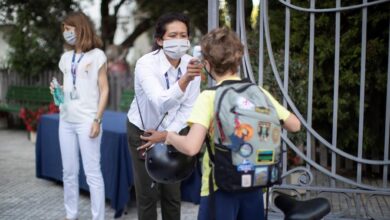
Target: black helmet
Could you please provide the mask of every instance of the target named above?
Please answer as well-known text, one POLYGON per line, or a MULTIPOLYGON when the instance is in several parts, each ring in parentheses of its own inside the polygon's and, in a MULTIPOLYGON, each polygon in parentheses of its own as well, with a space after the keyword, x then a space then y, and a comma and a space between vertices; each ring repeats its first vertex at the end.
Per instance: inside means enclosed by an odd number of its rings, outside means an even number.
POLYGON ((167 145, 163 143, 157 143, 146 151, 145 166, 148 173, 150 177, 154 180, 159 183, 174 183, 185 179, 190 176, 196 164, 196 156, 192 157, 186 155, 178 151, 171 145, 167 145))

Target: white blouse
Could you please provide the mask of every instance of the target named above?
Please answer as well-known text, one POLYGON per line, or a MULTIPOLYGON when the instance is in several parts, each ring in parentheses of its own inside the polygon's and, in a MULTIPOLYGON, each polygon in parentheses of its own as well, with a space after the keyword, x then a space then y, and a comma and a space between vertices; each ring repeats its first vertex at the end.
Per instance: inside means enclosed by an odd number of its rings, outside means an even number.
MULTIPOLYGON (((76 88, 79 98, 77 99, 71 99, 70 94, 73 89, 73 79, 71 71, 72 63, 72 59, 74 51, 68 51, 63 54, 59 62, 59 67, 63 74, 64 103, 60 105, 60 116, 62 120, 73 123, 80 123, 92 121, 96 116, 100 94, 98 84, 98 74, 100 69, 106 61, 107 58, 102 50, 96 48, 84 53, 84 54, 77 66, 76 74, 76 83, 75 81, 76 88)), ((75 59, 75 63, 80 59, 81 54, 76 54, 75 59)))
POLYGON ((187 73, 187 65, 192 57, 188 55, 183 56, 179 65, 176 69, 170 64, 162 50, 151 52, 143 56, 137 61, 135 69, 134 87, 136 95, 131 104, 128 113, 128 120, 142 130, 155 129, 165 113, 169 113, 165 117, 161 125, 158 130, 163 130, 179 132, 182 129, 187 126, 186 122, 191 112, 193 104, 200 92, 200 77, 197 77, 189 83, 184 93, 180 88, 177 79, 187 73), (138 110, 136 98, 138 99, 138 102, 141 112, 138 110), (144 128, 141 121, 140 112, 142 115, 142 119, 145 126, 144 128), (179 68, 181 72, 178 76, 179 68))

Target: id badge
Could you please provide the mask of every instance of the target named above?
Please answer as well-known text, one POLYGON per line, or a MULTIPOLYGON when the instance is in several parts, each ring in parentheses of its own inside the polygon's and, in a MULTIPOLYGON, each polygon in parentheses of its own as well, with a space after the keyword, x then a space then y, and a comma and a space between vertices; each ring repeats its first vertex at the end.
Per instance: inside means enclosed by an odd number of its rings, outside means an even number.
POLYGON ((70 95, 71 100, 75 100, 79 99, 79 95, 75 87, 71 92, 70 95))

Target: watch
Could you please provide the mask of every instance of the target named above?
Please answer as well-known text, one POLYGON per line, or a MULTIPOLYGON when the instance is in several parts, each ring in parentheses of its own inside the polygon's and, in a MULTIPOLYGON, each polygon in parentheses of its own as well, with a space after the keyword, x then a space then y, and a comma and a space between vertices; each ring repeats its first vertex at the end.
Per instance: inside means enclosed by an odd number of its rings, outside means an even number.
POLYGON ((99 118, 95 118, 94 121, 95 122, 99 124, 103 123, 101 122, 103 121, 99 118))

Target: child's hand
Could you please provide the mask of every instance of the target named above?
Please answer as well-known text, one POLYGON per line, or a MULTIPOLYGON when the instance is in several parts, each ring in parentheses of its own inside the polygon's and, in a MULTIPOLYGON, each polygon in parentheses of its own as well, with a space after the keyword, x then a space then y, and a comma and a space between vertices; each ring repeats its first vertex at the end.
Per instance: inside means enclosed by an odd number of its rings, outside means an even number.
POLYGON ((169 131, 167 134, 165 142, 166 145, 172 145, 172 144, 171 140, 173 136, 177 135, 177 133, 175 132, 169 131))

